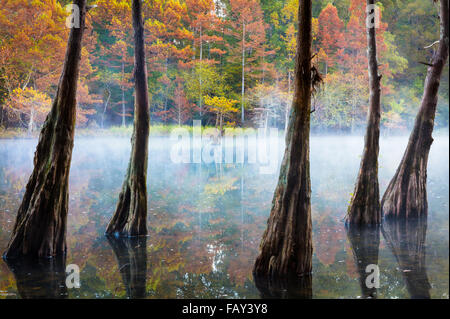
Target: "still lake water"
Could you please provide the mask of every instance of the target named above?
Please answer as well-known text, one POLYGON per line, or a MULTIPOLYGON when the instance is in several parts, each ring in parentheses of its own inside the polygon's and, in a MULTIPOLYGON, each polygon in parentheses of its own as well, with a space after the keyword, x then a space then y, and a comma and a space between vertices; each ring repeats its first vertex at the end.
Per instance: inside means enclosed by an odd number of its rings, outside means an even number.
MULTIPOLYGON (((139 240, 116 240, 106 238, 103 233, 114 210, 128 162, 130 147, 128 138, 78 138, 75 143, 70 179, 70 200, 67 237, 68 251, 66 260, 58 260, 38 265, 21 264, 9 266, 0 260, 0 298, 52 297, 86 298, 258 298, 262 295, 253 281, 251 270, 270 209, 273 192, 278 178, 278 171, 262 175, 259 164, 177 164, 170 160, 171 141, 167 138, 150 138, 148 186, 149 191, 148 238, 139 240), (74 263, 80 268, 81 288, 66 290, 64 268, 74 263)), ((380 286, 376 293, 378 298, 412 298, 416 297, 449 298, 449 145, 448 134, 435 137, 428 164, 428 222, 397 225, 388 224, 365 235, 354 231, 347 231, 342 222, 357 173, 363 145, 363 137, 335 136, 312 136, 311 141, 312 213, 314 254, 313 259, 312 298, 360 298, 371 294, 363 285, 365 265, 371 263, 379 264, 380 286)), ((0 140, 0 250, 5 250, 27 180, 31 172, 36 140, 0 140)), ((383 137, 380 143, 379 177, 382 194, 393 175, 407 143, 407 137, 383 137)), ((282 156, 284 140, 280 139, 279 151, 271 157, 282 156)))

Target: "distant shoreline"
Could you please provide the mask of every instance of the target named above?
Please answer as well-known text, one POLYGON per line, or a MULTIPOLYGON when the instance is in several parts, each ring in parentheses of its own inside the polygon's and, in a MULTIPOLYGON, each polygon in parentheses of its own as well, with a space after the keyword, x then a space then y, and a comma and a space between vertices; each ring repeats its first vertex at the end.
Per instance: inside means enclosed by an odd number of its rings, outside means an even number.
MULTIPOLYGON (((76 138, 91 137, 105 138, 116 137, 131 138, 133 128, 131 125, 126 127, 116 126, 110 127, 106 129, 94 128, 79 128, 75 130, 75 134, 76 138)), ((36 130, 30 133, 25 129, 21 128, 12 128, 6 129, 0 128, 0 139, 38 139, 41 130, 36 130)), ((156 124, 150 126, 150 137, 169 137, 171 131, 177 128, 182 128, 188 130, 191 135, 192 133, 192 126, 186 125, 179 126, 177 125, 164 125, 156 124)), ((353 133, 346 131, 320 130, 321 129, 311 128, 311 136, 328 136, 332 135, 341 136, 348 136, 353 135, 360 136, 364 136, 364 130, 360 129, 353 133)), ((390 130, 381 128, 381 137, 409 136, 411 130, 390 130)), ((448 126, 443 128, 436 128, 433 133, 434 136, 449 135, 449 130, 448 126)), ((257 128, 246 128, 246 134, 257 134, 257 128)), ((284 136, 284 129, 279 129, 280 138, 284 136)), ((239 130, 234 131, 231 127, 232 132, 240 136, 239 130)), ((214 127, 206 126, 201 129, 214 129, 214 127)))

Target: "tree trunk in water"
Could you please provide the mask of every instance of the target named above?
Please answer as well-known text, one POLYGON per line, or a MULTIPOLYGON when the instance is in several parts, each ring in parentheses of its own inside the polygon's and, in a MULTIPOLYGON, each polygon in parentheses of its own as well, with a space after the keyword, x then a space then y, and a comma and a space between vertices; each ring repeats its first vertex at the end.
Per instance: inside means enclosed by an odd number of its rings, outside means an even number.
MULTIPOLYGON (((370 89, 368 121, 365 139, 365 144, 358 176, 346 218, 346 223, 359 224, 381 224, 381 217, 379 195, 378 170, 379 139, 380 131, 380 96, 381 86, 380 88, 381 77, 378 73, 375 26, 367 24, 368 62, 369 60, 369 85, 370 89)), ((374 4, 374 0, 367 0, 367 7, 374 4)), ((369 15, 370 11, 365 13, 369 15)))
POLYGON ((407 147, 400 164, 393 178, 390 182, 384 195, 381 204, 382 212, 388 218, 412 218, 427 214, 427 198, 426 187, 428 154, 433 141, 432 134, 437 102, 437 96, 442 72, 447 60, 449 52, 449 0, 440 0, 440 20, 441 22, 439 46, 431 62, 432 66, 428 68, 421 105, 416 118, 414 127, 409 139, 407 147))
POLYGON ((427 224, 427 219, 425 215, 415 219, 400 219, 388 220, 383 223, 382 232, 387 244, 390 248, 397 261, 402 272, 407 289, 412 299, 429 299, 431 286, 428 280, 426 269, 426 252, 425 247, 427 224))
POLYGON ((86 0, 75 0, 74 4, 80 8, 80 28, 71 28, 62 74, 59 81, 57 92, 50 111, 42 128, 34 158, 34 170, 28 182, 23 199, 18 211, 14 228, 4 256, 6 258, 10 258, 22 256, 39 257, 47 257, 61 255, 66 252, 66 223, 69 199, 68 188, 69 175, 74 138, 76 114, 76 98, 83 33, 85 25, 86 5, 86 0))
POLYGON ((128 298, 135 299, 146 298, 147 258, 147 245, 146 247, 147 237, 131 238, 119 238, 108 236, 108 241, 112 248, 116 257, 118 263, 118 267, 122 277, 128 298))
MULTIPOLYGON (((347 234, 352 250, 355 262, 359 275, 359 280, 363 299, 364 298, 377 298, 377 287, 368 287, 367 281, 369 275, 373 274, 373 272, 365 272, 368 265, 378 265, 378 260, 380 240, 380 229, 379 225, 366 225, 362 226, 360 225, 350 224, 346 226, 347 234)), ((371 280, 370 283, 374 284, 371 280)))
POLYGON ((147 194, 146 183, 148 156, 149 122, 149 108, 148 95, 147 72, 145 61, 144 40, 144 34, 142 14, 142 5, 141 0, 133 0, 132 5, 135 49, 135 95, 134 128, 132 140, 132 145, 131 156, 126 176, 114 215, 107 228, 106 233, 122 236, 138 236, 147 234, 147 194))
POLYGON ((299 26, 295 76, 295 90, 286 140, 286 147, 277 187, 274 194, 270 216, 267 223, 267 228, 263 236, 260 246, 260 251, 253 269, 254 277, 278 278, 299 277, 310 273, 312 266, 312 235, 310 198, 311 196, 309 154, 310 115, 311 101, 311 45, 312 39, 311 26, 312 10, 311 0, 301 0, 299 6, 299 26))

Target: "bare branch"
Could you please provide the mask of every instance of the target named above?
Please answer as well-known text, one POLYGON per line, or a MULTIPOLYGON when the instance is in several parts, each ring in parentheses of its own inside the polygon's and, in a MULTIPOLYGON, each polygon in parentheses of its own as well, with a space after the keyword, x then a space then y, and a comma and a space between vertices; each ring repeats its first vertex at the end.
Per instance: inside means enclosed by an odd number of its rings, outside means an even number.
POLYGON ((418 61, 418 63, 428 66, 433 67, 433 64, 432 64, 425 62, 418 61))
POLYGON ((427 49, 439 43, 441 41, 438 40, 429 45, 424 47, 424 49, 427 49))

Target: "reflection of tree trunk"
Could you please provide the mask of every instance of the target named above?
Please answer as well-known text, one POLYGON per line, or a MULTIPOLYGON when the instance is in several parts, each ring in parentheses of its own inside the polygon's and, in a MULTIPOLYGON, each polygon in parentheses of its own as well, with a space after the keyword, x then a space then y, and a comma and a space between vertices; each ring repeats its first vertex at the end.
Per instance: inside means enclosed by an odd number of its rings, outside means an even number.
POLYGON ((118 267, 122 276, 122 279, 126 288, 128 298, 137 299, 146 297, 147 259, 147 237, 119 238, 112 236, 107 236, 108 241, 112 248, 116 257, 118 263, 118 267))
POLYGON ((26 299, 60 299, 67 298, 68 295, 65 281, 66 277, 65 269, 66 259, 65 255, 62 255, 55 258, 37 260, 28 258, 8 259, 6 262, 10 270, 14 275, 16 281, 17 289, 21 298, 26 299))
POLYGON ((132 140, 132 147, 131 156, 126 177, 119 198, 115 213, 108 226, 106 232, 109 234, 116 233, 122 236, 138 236, 147 234, 147 191, 146 187, 147 173, 148 149, 149 127, 149 108, 148 95, 147 72, 145 61, 144 40, 144 32, 142 14, 142 3, 138 0, 133 0, 132 5, 135 51, 135 99, 134 128, 132 140))
POLYGON ((366 282, 368 274, 369 275, 374 273, 370 271, 366 272, 367 265, 378 265, 378 259, 380 240, 380 227, 376 225, 370 226, 362 226, 350 224, 346 227, 347 231, 347 235, 351 245, 355 262, 358 269, 360 285, 363 298, 377 298, 377 291, 375 287, 368 287, 366 282))
POLYGON ((283 278, 303 276, 309 274, 312 268, 312 240, 311 207, 310 201, 311 193, 309 162, 309 144, 311 97, 311 59, 312 27, 311 23, 312 15, 312 5, 310 0, 302 0, 299 5, 299 26, 295 78, 295 90, 292 108, 292 112, 286 137, 286 148, 280 171, 279 181, 274 195, 272 207, 266 230, 261 241, 259 254, 254 265, 253 274, 259 277, 279 277, 283 278))
POLYGON ((240 204, 241 222, 241 226, 240 224, 241 230, 241 248, 243 252, 244 250, 244 204, 244 184, 245 186, 244 179, 244 168, 243 170, 244 163, 241 163, 241 168, 240 187, 240 204))
POLYGON ((426 190, 427 168, 428 155, 433 141, 432 134, 438 97, 437 96, 442 72, 448 58, 449 32, 449 0, 441 0, 440 10, 441 28, 441 32, 439 46, 436 53, 433 57, 431 63, 433 65, 428 68, 421 105, 416 118, 414 127, 409 139, 408 145, 398 168, 383 197, 381 204, 382 210, 386 217, 418 217, 422 213, 427 213, 427 201, 426 190))
POLYGON ((74 138, 76 111, 76 98, 82 42, 82 37, 85 25, 86 5, 86 0, 75 0, 74 4, 80 8, 80 28, 71 28, 63 69, 51 110, 42 128, 34 159, 34 170, 28 182, 22 202, 19 208, 11 239, 4 256, 9 258, 21 255, 30 255, 42 257, 54 256, 60 254, 64 254, 66 250, 66 222, 68 210, 68 182, 74 138))
POLYGON ((312 299, 312 275, 307 275, 302 277, 289 280, 271 279, 260 277, 254 276, 254 281, 256 286, 260 293, 261 299, 273 299, 271 298, 280 299, 312 299))
MULTIPOLYGON (((381 223, 381 217, 379 197, 378 170, 379 137, 380 131, 380 93, 381 89, 380 85, 381 77, 378 73, 378 66, 376 48, 376 43, 375 26, 367 28, 368 55, 369 65, 369 85, 370 89, 368 123, 365 138, 365 143, 358 176, 346 219, 347 223, 362 224, 377 224, 381 223)), ((374 0, 367 0, 367 6, 374 5, 374 0)))
POLYGON ((382 229, 383 235, 387 243, 396 259, 403 274, 407 289, 412 299, 426 299, 430 298, 430 291, 431 287, 428 280, 426 270, 426 255, 425 246, 427 226, 426 213, 424 213, 422 218, 414 219, 386 220, 383 224, 382 229))

